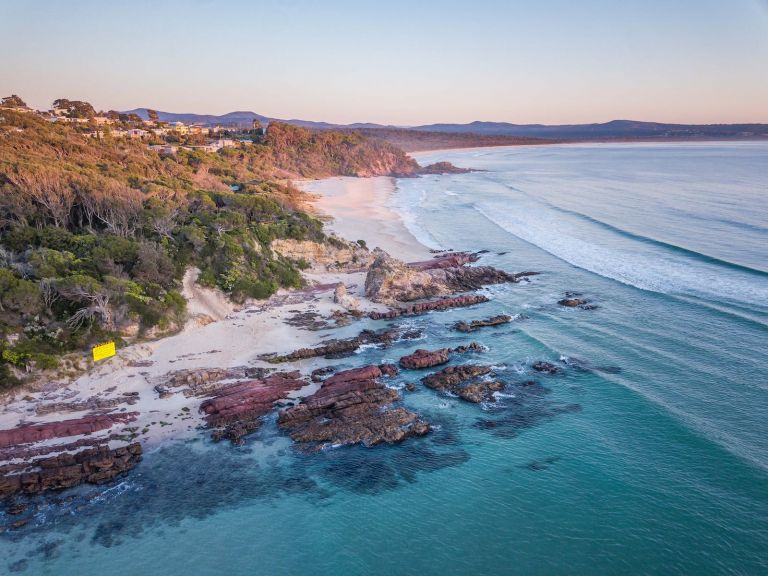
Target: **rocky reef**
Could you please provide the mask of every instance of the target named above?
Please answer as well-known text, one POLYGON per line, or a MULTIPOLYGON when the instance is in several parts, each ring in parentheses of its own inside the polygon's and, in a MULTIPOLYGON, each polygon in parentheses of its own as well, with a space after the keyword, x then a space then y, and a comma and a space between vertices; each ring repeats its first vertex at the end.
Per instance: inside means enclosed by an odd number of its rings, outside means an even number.
POLYGON ((61 421, 22 425, 12 429, 0 430, 0 448, 6 448, 65 437, 89 434, 110 428, 117 423, 127 423, 136 419, 137 413, 132 413, 104 414, 96 414, 77 419, 73 419, 61 421))
POLYGON ((279 363, 299 360, 316 357, 337 358, 346 356, 354 352, 363 345, 373 344, 387 346, 400 339, 413 339, 421 336, 421 332, 417 330, 404 330, 400 328, 386 328, 378 331, 364 330, 354 337, 345 339, 336 339, 328 341, 321 346, 299 349, 285 355, 277 356, 268 356, 263 359, 273 363, 279 363))
POLYGON ((453 308, 471 306, 477 304, 488 302, 488 298, 482 295, 462 295, 464 296, 451 297, 408 305, 403 307, 393 308, 385 312, 373 312, 369 313, 369 318, 376 320, 385 319, 391 319, 403 316, 410 316, 424 314, 431 311, 436 311, 447 310, 453 308))
POLYGON ((200 411, 205 414, 205 420, 212 433, 212 438, 216 441, 227 439, 236 444, 240 444, 245 436, 259 428, 262 422, 261 418, 272 411, 276 402, 287 397, 289 393, 300 389, 309 383, 301 377, 299 371, 289 373, 277 373, 261 379, 238 382, 222 388, 213 397, 201 402, 200 411))
POLYGON ((311 450, 329 446, 356 444, 371 446, 383 443, 398 443, 410 437, 426 435, 431 427, 416 414, 401 407, 392 407, 393 403, 399 400, 399 393, 378 381, 382 376, 396 374, 396 367, 389 365, 371 366, 338 372, 324 381, 317 392, 303 399, 301 403, 282 412, 278 420, 279 427, 287 432, 294 441, 311 450))
POLYGON ((126 446, 111 449, 106 445, 100 445, 72 453, 65 452, 49 457, 34 460, 28 463, 10 464, 0 467, 0 500, 18 494, 32 495, 43 492, 74 487, 84 483, 101 484, 108 482, 134 468, 142 458, 142 446, 138 443, 133 443, 126 446))
POLYGON ((412 369, 419 369, 428 368, 447 363, 449 361, 451 353, 479 352, 484 350, 483 346, 477 342, 473 342, 468 345, 455 348, 444 348, 436 350, 417 349, 411 354, 404 356, 399 359, 399 364, 401 368, 412 369))
POLYGON ((453 329, 462 332, 467 333, 475 331, 483 327, 496 326, 511 322, 514 317, 507 315, 498 315, 485 319, 477 320, 473 320, 469 323, 465 321, 459 321, 453 325, 453 329))
POLYGON ((593 310, 597 308, 597 305, 593 304, 588 300, 581 297, 581 294, 576 292, 566 292, 565 297, 557 302, 559 305, 564 307, 577 308, 584 310, 593 310))
POLYGON ((463 400, 473 403, 493 400, 493 393, 504 389, 505 385, 500 381, 481 378, 487 376, 493 376, 492 369, 488 366, 468 364, 448 367, 438 372, 422 378, 422 382, 429 388, 440 391, 453 393, 463 400))

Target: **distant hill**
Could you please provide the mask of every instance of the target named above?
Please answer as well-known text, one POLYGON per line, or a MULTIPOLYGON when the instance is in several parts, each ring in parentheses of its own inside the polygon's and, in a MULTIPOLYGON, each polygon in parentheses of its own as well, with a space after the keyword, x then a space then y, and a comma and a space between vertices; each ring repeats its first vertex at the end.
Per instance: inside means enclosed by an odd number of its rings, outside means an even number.
MULTIPOLYGON (((437 142, 437 138, 407 136, 406 132, 412 131, 449 134, 469 134, 486 137, 525 138, 556 140, 647 139, 711 139, 716 138, 735 139, 768 138, 768 124, 749 123, 745 124, 709 124, 705 125, 660 123, 629 120, 615 120, 604 123, 561 125, 523 124, 477 121, 463 124, 441 123, 408 127, 400 127, 369 123, 355 123, 345 125, 298 119, 282 119, 272 118, 249 111, 236 111, 221 115, 212 115, 188 113, 157 112, 162 121, 206 124, 211 125, 247 126, 256 118, 263 123, 277 121, 315 130, 364 130, 371 136, 378 130, 388 131, 381 139, 408 141, 404 148, 422 149, 427 141, 437 142)), ((127 111, 148 119, 146 107, 127 111)), ((481 144, 482 139, 473 145, 468 140, 463 144, 467 146, 488 145, 500 145, 496 143, 481 144)), ((451 139, 457 147, 461 139, 451 139)))
POLYGON ((529 137, 537 138, 579 140, 588 139, 616 139, 671 138, 678 139, 693 138, 741 138, 768 137, 768 124, 711 124, 707 125, 673 124, 624 120, 615 120, 604 123, 564 125, 518 124, 499 122, 485 122, 477 121, 465 124, 434 124, 412 127, 411 129, 419 131, 453 133, 469 133, 485 135, 529 137))
POLYGON ((479 134, 470 132, 443 132, 397 128, 377 127, 375 128, 357 128, 353 130, 367 137, 383 140, 392 144, 406 152, 412 152, 443 149, 469 148, 499 146, 550 144, 562 141, 560 140, 504 135, 479 134))
MULTIPOLYGON (((168 122, 183 122, 187 124, 221 125, 228 126, 245 126, 250 125, 256 119, 263 123, 268 123, 272 121, 276 121, 311 129, 332 129, 345 128, 350 129, 384 127, 378 124, 364 123, 359 123, 347 125, 341 125, 324 122, 312 121, 297 119, 290 119, 286 120, 264 116, 251 111, 236 111, 221 115, 216 115, 189 113, 179 113, 158 111, 158 116, 161 121, 168 122)), ((123 112, 128 113, 135 113, 143 119, 148 119, 148 108, 137 108, 123 112)))
MULTIPOLYGON (((215 115, 188 113, 178 113, 158 111, 158 116, 161 121, 168 122, 181 122, 189 124, 194 124, 249 125, 250 125, 255 118, 262 122, 268 122, 270 119, 264 116, 248 111, 238 111, 232 112, 222 115, 215 115)), ((148 108, 137 108, 124 112, 137 114, 144 119, 148 119, 148 108)))

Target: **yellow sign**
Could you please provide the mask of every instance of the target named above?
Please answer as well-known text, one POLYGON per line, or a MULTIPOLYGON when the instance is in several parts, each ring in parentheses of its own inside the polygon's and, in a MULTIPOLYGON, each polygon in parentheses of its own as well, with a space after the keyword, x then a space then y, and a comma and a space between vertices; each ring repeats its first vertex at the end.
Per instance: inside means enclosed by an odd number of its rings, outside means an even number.
POLYGON ((92 349, 93 356, 93 360, 97 361, 105 359, 115 355, 116 353, 115 342, 109 342, 104 344, 97 346, 92 349))

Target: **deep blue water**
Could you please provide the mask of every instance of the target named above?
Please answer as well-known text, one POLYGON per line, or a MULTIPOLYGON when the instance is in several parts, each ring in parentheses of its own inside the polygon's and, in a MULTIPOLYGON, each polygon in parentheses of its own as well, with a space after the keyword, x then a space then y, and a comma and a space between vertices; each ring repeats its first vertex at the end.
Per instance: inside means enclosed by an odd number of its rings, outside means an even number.
MULTIPOLYGON (((481 261, 510 271, 541 270, 530 283, 489 287, 490 304, 408 320, 427 331, 423 341, 400 343, 387 350, 370 349, 341 363, 349 366, 395 359, 412 349, 479 340, 490 348, 483 357, 456 360, 492 362, 514 391, 493 405, 472 406, 423 388, 404 394, 404 402, 438 425, 432 435, 394 447, 336 449, 313 455, 296 454, 271 421, 242 448, 211 444, 205 439, 152 452, 130 478, 92 500, 88 488, 72 501, 42 510, 32 529, 0 537, 0 573, 27 556, 26 573, 65 575, 112 574, 126 575, 303 574, 321 575, 650 574, 768 574, 768 143, 706 144, 576 145, 446 152, 421 155, 421 161, 446 160, 484 172, 401 180, 395 201, 415 235, 434 247, 488 251, 481 261), (500 312, 522 315, 516 322, 465 337, 447 329, 455 320, 486 317, 500 312), (578 291, 599 307, 594 310, 564 309, 556 304, 566 291, 578 291), (535 375, 529 366, 538 359, 562 364, 563 375, 535 375), (532 378, 539 385, 522 389, 514 385, 532 378)), ((416 380, 406 371, 394 383, 416 380)))

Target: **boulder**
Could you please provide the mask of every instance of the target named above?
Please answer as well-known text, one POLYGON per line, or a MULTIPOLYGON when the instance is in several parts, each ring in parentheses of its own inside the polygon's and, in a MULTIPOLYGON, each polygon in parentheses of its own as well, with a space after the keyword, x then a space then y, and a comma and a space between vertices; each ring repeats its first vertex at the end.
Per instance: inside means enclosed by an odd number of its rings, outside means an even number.
POLYGON ((347 310, 358 310, 360 305, 359 301, 353 296, 349 294, 346 287, 343 283, 339 282, 334 289, 334 295, 333 299, 334 303, 338 304, 347 310))

